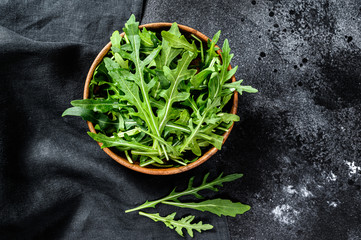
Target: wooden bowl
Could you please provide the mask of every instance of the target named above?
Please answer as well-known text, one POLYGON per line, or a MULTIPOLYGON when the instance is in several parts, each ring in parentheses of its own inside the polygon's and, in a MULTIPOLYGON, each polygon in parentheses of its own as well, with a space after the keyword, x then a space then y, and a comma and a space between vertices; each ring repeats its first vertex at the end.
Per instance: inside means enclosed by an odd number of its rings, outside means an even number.
MULTIPOLYGON (((132 170, 147 174, 154 175, 169 175, 181 173, 189 170, 198 166, 206 161, 219 150, 213 146, 197 160, 185 166, 176 167, 168 168, 153 168, 143 167, 139 166, 139 163, 129 163, 127 159, 123 157, 118 155, 108 148, 103 149, 110 157, 122 165, 132 170)), ((95 59, 90 68, 87 76, 85 84, 84 89, 83 99, 88 99, 89 95, 89 85, 93 76, 93 74, 98 64, 100 64, 102 60, 106 55, 109 51, 111 47, 111 42, 109 42, 100 52, 95 59)), ((200 32, 196 30, 186 26, 182 25, 178 25, 179 28, 182 34, 190 36, 192 34, 194 35, 206 43, 209 38, 200 32)), ((172 23, 164 23, 153 23, 141 25, 139 27, 140 29, 145 27, 149 30, 157 32, 158 31, 167 30, 171 27, 172 23)), ((237 110, 238 102, 238 93, 234 91, 233 100, 233 104, 230 113, 236 114, 237 110)), ((223 143, 225 142, 229 135, 233 127, 233 124, 229 130, 223 134, 224 138, 223 143)), ((91 132, 96 133, 93 123, 87 121, 87 123, 91 132)), ((237 81, 233 75, 232 82, 237 81)), ((231 70, 231 65, 229 65, 228 70, 231 70)), ((102 147, 102 143, 97 143, 102 147)), ((220 55, 220 50, 218 50, 218 54, 220 55)), ((124 32, 120 35, 123 36, 124 32)))

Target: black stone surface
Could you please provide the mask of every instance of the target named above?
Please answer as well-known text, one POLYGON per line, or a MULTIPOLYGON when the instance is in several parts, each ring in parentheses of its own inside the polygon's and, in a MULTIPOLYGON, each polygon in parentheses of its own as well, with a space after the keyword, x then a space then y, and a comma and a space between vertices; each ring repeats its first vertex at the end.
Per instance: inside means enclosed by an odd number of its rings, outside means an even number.
POLYGON ((231 239, 361 239, 361 56, 361 2, 356 0, 344 1, 312 1, 308 0, 272 1, 170 1, 149 0, 146 5, 141 23, 165 21, 174 22, 192 27, 211 37, 219 30, 222 30, 221 39, 228 38, 234 55, 233 64, 240 67, 235 77, 259 89, 259 94, 244 94, 240 100, 239 111, 242 121, 237 123, 223 149, 205 165, 199 168, 215 168, 229 172, 244 172, 243 182, 227 186, 227 196, 248 203, 252 206, 251 211, 242 216, 228 219, 231 239))

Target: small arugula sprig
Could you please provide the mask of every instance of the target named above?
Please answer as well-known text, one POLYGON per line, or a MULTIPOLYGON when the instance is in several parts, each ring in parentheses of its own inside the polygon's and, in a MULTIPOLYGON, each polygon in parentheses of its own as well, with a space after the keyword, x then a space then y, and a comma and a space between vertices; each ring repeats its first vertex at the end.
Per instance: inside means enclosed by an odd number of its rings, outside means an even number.
MULTIPOLYGON (((166 196, 157 200, 147 201, 141 205, 135 208, 124 211, 127 213, 140 210, 147 208, 155 208, 156 205, 160 203, 174 206, 182 208, 187 208, 202 211, 202 212, 207 211, 217 215, 218 216, 229 216, 234 217, 239 214, 242 214, 251 209, 250 206, 237 202, 233 202, 227 199, 219 199, 221 198, 207 200, 200 202, 192 202, 182 203, 178 198, 189 195, 192 195, 199 199, 205 199, 199 192, 207 189, 216 192, 220 190, 216 187, 222 187, 224 182, 230 182, 240 178, 244 175, 240 174, 233 174, 223 177, 223 173, 213 180, 208 182, 207 181, 209 174, 208 172, 204 177, 201 184, 195 188, 193 185, 194 177, 191 177, 188 183, 188 187, 183 191, 177 192, 175 187, 168 196, 166 196)), ((140 215, 148 217, 155 221, 160 221, 164 222, 166 226, 172 229, 175 229, 179 235, 183 236, 182 230, 184 227, 192 238, 193 234, 192 230, 196 230, 199 232, 211 229, 214 227, 209 224, 203 224, 201 221, 196 224, 191 224, 195 217, 196 216, 189 215, 179 220, 174 220, 176 212, 173 213, 165 217, 160 216, 158 213, 152 214, 139 211, 140 215)))
POLYGON ((194 36, 186 38, 180 31, 176 22, 168 31, 155 32, 140 28, 133 14, 123 28, 124 36, 120 35, 119 31, 115 31, 110 38, 112 44, 111 49, 95 70, 89 87, 90 98, 71 102, 72 107, 64 111, 63 115, 79 116, 95 125, 97 133, 88 133, 94 140, 103 143, 102 148, 110 147, 117 152, 124 153, 130 163, 139 162, 140 166, 175 167, 186 165, 196 160, 207 150, 212 146, 221 149, 223 141, 223 135, 239 117, 233 114, 227 113, 227 103, 231 100, 234 91, 254 93, 258 91, 250 86, 241 85, 242 81, 229 82, 237 70, 237 66, 230 70, 228 68, 233 56, 230 52, 228 40, 224 41, 220 57, 217 53, 219 49, 216 45, 220 35, 220 31, 216 33, 212 40, 204 43, 194 36))
POLYGON ((160 216, 158 213, 154 214, 147 213, 139 211, 139 215, 141 215, 150 218, 156 222, 160 221, 162 222, 168 227, 175 230, 179 235, 183 237, 183 228, 186 229, 188 234, 192 237, 193 237, 193 230, 195 230, 199 232, 209 230, 213 228, 213 226, 209 224, 203 224, 202 221, 201 221, 197 223, 190 223, 194 220, 195 216, 190 215, 183 218, 179 220, 174 220, 174 218, 176 214, 176 212, 173 213, 165 217, 160 216))

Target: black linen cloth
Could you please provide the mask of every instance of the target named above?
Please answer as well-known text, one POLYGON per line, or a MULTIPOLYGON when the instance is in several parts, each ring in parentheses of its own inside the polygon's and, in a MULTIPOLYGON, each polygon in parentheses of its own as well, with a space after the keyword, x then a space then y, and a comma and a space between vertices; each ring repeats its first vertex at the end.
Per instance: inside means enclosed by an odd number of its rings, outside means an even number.
MULTIPOLYGON (((114 30, 120 30, 133 12, 136 16, 137 20, 141 20, 143 4, 141 0, 131 1, 0 1, 0 77, 1 85, 0 102, 1 106, 0 119, 1 130, 0 159, 0 239, 173 239, 179 237, 175 231, 167 228, 163 223, 157 223, 134 212, 125 214, 124 210, 135 207, 145 201, 159 198, 167 194, 176 186, 185 187, 190 176, 203 174, 210 170, 211 165, 186 174, 167 177, 157 177, 136 173, 118 164, 104 153, 95 142, 85 134, 88 130, 85 122, 79 118, 61 118, 62 112, 70 106, 70 100, 81 99, 86 75, 93 60, 106 43, 114 30)), ((215 216, 180 210, 177 215, 177 220, 186 214, 198 214, 196 219, 212 224, 216 228, 202 234, 195 233, 196 239, 229 239, 226 219, 215 216)), ((173 207, 160 206, 156 209, 145 209, 144 212, 159 212, 163 216, 178 210, 173 207)))

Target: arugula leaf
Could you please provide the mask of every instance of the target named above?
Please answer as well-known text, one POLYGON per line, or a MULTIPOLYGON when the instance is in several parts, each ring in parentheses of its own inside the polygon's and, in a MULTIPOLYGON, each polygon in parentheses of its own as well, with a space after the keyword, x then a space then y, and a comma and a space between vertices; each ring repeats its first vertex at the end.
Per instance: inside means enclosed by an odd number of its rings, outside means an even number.
POLYGON ((192 195, 200 199, 203 198, 198 192, 202 190, 206 190, 206 189, 217 192, 218 190, 217 186, 223 186, 222 184, 226 182, 230 182, 240 178, 244 175, 242 174, 233 174, 223 177, 223 173, 221 174, 215 179, 207 183, 207 179, 209 175, 209 173, 207 173, 204 177, 202 182, 200 186, 196 187, 193 187, 193 185, 194 177, 190 178, 187 189, 181 192, 176 192, 176 188, 174 188, 172 192, 167 196, 157 200, 151 201, 147 201, 143 204, 135 208, 131 209, 125 211, 126 213, 139 210, 146 208, 154 208, 157 204, 162 203, 165 201, 178 201, 178 197, 179 198, 183 196, 192 195))
POLYGON ((230 89, 232 91, 236 90, 239 94, 242 94, 243 90, 245 92, 251 93, 255 93, 259 91, 258 90, 250 86, 242 86, 241 84, 243 80, 240 80, 235 82, 224 84, 223 87, 224 88, 230 89))
POLYGON ((186 36, 182 35, 179 38, 177 35, 170 32, 164 31, 163 30, 161 34, 164 40, 168 41, 169 45, 174 48, 179 48, 190 51, 191 52, 196 55, 198 51, 196 46, 194 42, 191 45, 185 37, 186 36))
POLYGON ((143 27, 143 30, 139 32, 139 35, 141 39, 141 41, 143 45, 144 46, 149 47, 153 47, 154 45, 153 41, 152 40, 152 36, 150 32, 149 33, 145 27, 143 27))
POLYGON ((187 208, 198 210, 203 212, 206 211, 213 213, 219 216, 229 216, 234 217, 238 214, 242 214, 249 210, 250 210, 250 206, 242 204, 243 203, 237 202, 233 202, 227 199, 211 199, 213 200, 208 200, 197 203, 186 203, 167 201, 163 201, 162 203, 164 204, 176 206, 176 207, 187 208))
POLYGON ((107 148, 116 146, 121 147, 124 149, 122 150, 138 149, 144 151, 153 151, 153 149, 152 148, 136 142, 127 141, 122 138, 118 137, 109 137, 105 135, 100 133, 96 134, 88 131, 88 135, 94 139, 95 141, 103 143, 102 148, 107 148))
POLYGON ((113 52, 119 52, 121 48, 120 41, 121 43, 122 38, 119 33, 119 31, 114 31, 110 39, 112 44, 112 47, 111 48, 113 52))
POLYGON ((111 111, 114 109, 119 109, 126 106, 125 104, 121 104, 118 102, 111 99, 83 99, 81 100, 75 100, 71 101, 71 105, 85 109, 91 110, 95 112, 99 112, 104 113, 111 111))
POLYGON ((213 59, 218 57, 218 55, 215 51, 215 47, 219 39, 221 32, 222 31, 218 31, 214 36, 212 40, 213 41, 208 41, 208 47, 207 54, 205 60, 205 65, 212 65, 210 64, 212 60, 213 59))
MULTIPOLYGON (((164 66, 169 67, 171 62, 182 52, 182 48, 172 48, 170 44, 172 44, 170 42, 165 39, 163 39, 162 44, 162 49, 160 54, 156 59, 156 64, 157 68, 162 70, 164 66)), ((180 38, 181 34, 177 25, 177 23, 173 23, 169 31, 169 33, 173 34, 175 36, 180 38)))
POLYGON ((119 53, 115 53, 114 56, 115 60, 121 67, 125 69, 129 69, 129 62, 128 60, 124 60, 119 53))
POLYGON ((191 78, 191 82, 193 86, 197 89, 208 76, 214 72, 214 68, 208 68, 203 70, 191 78))
POLYGON ((173 213, 165 217, 160 216, 158 213, 154 214, 147 213, 139 211, 139 215, 145 216, 155 221, 156 222, 160 221, 162 222, 168 227, 175 230, 180 236, 184 237, 183 232, 182 230, 185 229, 189 235, 189 236, 194 237, 193 230, 195 230, 201 233, 203 231, 209 230, 213 228, 213 226, 209 224, 203 224, 201 220, 197 223, 192 223, 193 219, 194 220, 195 216, 190 215, 183 218, 179 220, 174 220, 175 215, 176 217, 176 212, 173 213))
POLYGON ((105 129, 107 127, 112 127, 116 129, 120 128, 119 127, 119 123, 120 122, 111 120, 108 116, 105 115, 100 113, 96 113, 88 109, 79 107, 71 107, 64 111, 65 112, 61 115, 64 116, 77 116, 82 117, 83 120, 89 121, 95 124, 99 124, 99 125, 101 129, 105 129))

